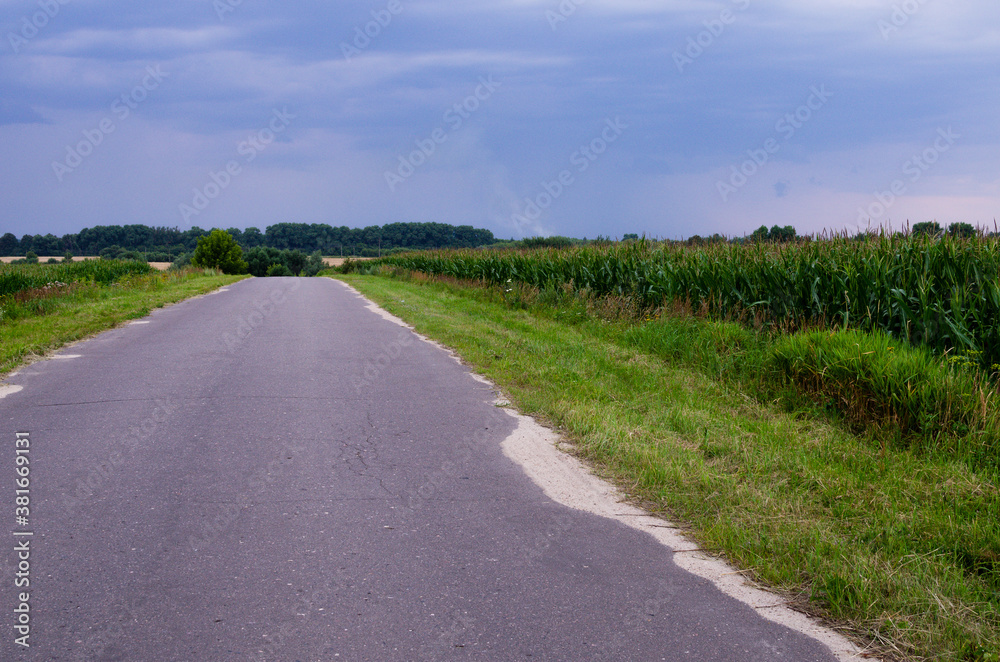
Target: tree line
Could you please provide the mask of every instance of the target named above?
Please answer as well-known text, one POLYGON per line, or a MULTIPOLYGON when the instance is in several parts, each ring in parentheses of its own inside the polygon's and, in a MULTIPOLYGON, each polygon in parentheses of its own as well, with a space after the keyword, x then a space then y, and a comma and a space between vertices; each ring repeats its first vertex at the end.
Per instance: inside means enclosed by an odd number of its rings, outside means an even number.
MULTIPOLYGON (((244 250, 258 247, 300 251, 308 254, 318 251, 325 255, 372 257, 398 250, 437 248, 472 248, 494 244, 496 240, 491 231, 466 225, 456 226, 440 223, 396 223, 362 228, 334 227, 326 224, 280 223, 267 227, 263 233, 256 226, 245 229, 231 228, 226 230, 244 250)), ((150 261, 173 261, 181 255, 194 252, 200 238, 210 235, 210 231, 197 227, 184 231, 177 228, 157 227, 135 224, 120 226, 98 226, 58 237, 52 234, 23 235, 20 239, 10 231, 0 236, 0 256, 25 256, 30 252, 36 255, 61 256, 67 253, 114 258, 137 256, 150 261)))

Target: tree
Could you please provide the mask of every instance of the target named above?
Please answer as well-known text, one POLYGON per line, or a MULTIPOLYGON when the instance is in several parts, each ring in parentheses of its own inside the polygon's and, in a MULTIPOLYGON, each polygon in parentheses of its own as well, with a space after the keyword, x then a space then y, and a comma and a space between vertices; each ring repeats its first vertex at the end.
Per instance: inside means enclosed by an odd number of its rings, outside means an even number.
POLYGON ((536 236, 523 239, 518 243, 525 248, 548 248, 565 249, 572 247, 572 242, 569 238, 560 236, 554 236, 546 237, 536 236))
POLYGON ((966 223, 961 223, 957 222, 951 224, 948 229, 948 234, 953 237, 966 238, 974 238, 977 234, 977 230, 973 225, 966 223))
POLYGON ((195 267, 210 268, 216 268, 227 274, 238 274, 247 272, 248 266, 243 259, 243 251, 234 239, 228 232, 218 229, 213 229, 209 234, 198 239, 197 245, 191 262, 195 267))
POLYGON ((175 258, 169 268, 171 270, 179 270, 190 265, 191 259, 191 253, 182 253, 175 258))
POLYGON ((326 266, 322 258, 321 252, 317 250, 310 255, 304 268, 301 275, 309 277, 315 276, 326 267, 326 266))
POLYGON ((258 228, 250 226, 242 233, 242 245, 248 248, 251 248, 263 245, 264 237, 258 228))
POLYGON ((9 232, 3 235, 0 239, 0 256, 14 256, 18 254, 19 242, 16 236, 9 232))
POLYGON ((306 254, 298 250, 291 250, 286 252, 285 259, 285 264, 294 275, 298 276, 306 265, 308 258, 306 254))
POLYGON ((126 250, 116 244, 103 248, 99 253, 99 257, 109 260, 116 259, 120 259, 122 255, 126 250))
POLYGON ((249 249, 246 253, 245 259, 248 265, 248 272, 255 277, 266 277, 270 268, 275 265, 284 265, 282 251, 274 248, 260 246, 249 249))
POLYGON ((932 236, 939 236, 943 231, 942 227, 936 222, 923 222, 913 225, 912 230, 912 234, 924 234, 932 236))
POLYGON ((778 243, 784 243, 794 241, 796 235, 796 231, 794 227, 790 225, 782 227, 776 225, 771 228, 768 234, 768 239, 773 242, 778 243))

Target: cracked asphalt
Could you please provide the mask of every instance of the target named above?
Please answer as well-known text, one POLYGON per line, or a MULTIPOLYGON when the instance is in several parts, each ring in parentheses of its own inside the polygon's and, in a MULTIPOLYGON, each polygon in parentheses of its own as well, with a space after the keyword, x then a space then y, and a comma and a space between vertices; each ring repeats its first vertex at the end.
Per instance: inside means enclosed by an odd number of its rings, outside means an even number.
POLYGON ((835 658, 822 644, 773 622, 674 565, 671 550, 633 528, 552 502, 500 449, 516 422, 493 404, 495 394, 443 351, 366 309, 364 300, 331 279, 269 279, 245 280, 224 290, 161 310, 140 321, 64 349, 61 358, 33 363, 5 381, 24 389, 0 399, 0 502, 13 525, 16 432, 30 437, 30 522, 6 529, 0 592, 3 660, 671 660, 832 662, 835 658), (29 587, 15 588, 19 571, 13 531, 30 532, 29 587), (26 590, 30 612, 29 648, 16 644, 17 609, 26 590))

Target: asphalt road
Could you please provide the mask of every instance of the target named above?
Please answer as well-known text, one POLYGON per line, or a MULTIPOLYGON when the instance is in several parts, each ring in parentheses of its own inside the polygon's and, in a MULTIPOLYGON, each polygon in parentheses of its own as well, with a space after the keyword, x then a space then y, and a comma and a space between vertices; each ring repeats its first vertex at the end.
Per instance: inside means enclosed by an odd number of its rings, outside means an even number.
POLYGON ((23 389, 0 399, 0 506, 5 524, 0 588, 2 660, 549 660, 834 661, 824 645, 772 622, 673 564, 671 549, 617 522, 555 504, 500 449, 516 423, 493 403, 496 395, 444 352, 365 308, 365 302, 337 282, 315 279, 249 279, 222 291, 157 311, 145 319, 65 349, 62 357, 31 364, 6 381, 23 389), (15 521, 15 471, 27 465, 27 523, 15 521))

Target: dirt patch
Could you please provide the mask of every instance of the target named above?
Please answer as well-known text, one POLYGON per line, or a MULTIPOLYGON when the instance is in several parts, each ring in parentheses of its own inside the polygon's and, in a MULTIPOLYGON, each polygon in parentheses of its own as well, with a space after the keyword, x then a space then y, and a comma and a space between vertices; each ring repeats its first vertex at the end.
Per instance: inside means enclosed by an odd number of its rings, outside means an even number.
MULTIPOLYGON (((40 263, 46 263, 50 259, 56 259, 61 263, 63 260, 63 256, 40 256, 38 259, 40 263)), ((0 258, 0 262, 6 263, 10 263, 16 260, 24 258, 22 256, 5 256, 0 258)), ((90 259, 101 259, 96 256, 74 256, 72 261, 78 262, 90 259)))
POLYGON ((351 259, 355 261, 361 261, 374 259, 376 258, 358 257, 347 258, 339 257, 323 257, 324 265, 338 267, 342 265, 346 259, 351 259))
MULTIPOLYGON (((149 262, 150 266, 161 271, 170 268, 171 262, 149 262)), ((40 264, 47 263, 49 259, 56 259, 60 262, 64 261, 62 256, 40 256, 38 260, 40 264)), ((96 256, 73 256, 73 262, 81 262, 87 260, 96 260, 101 258, 96 256)), ((22 258, 24 256, 5 256, 0 258, 0 262, 7 264, 22 258)))

